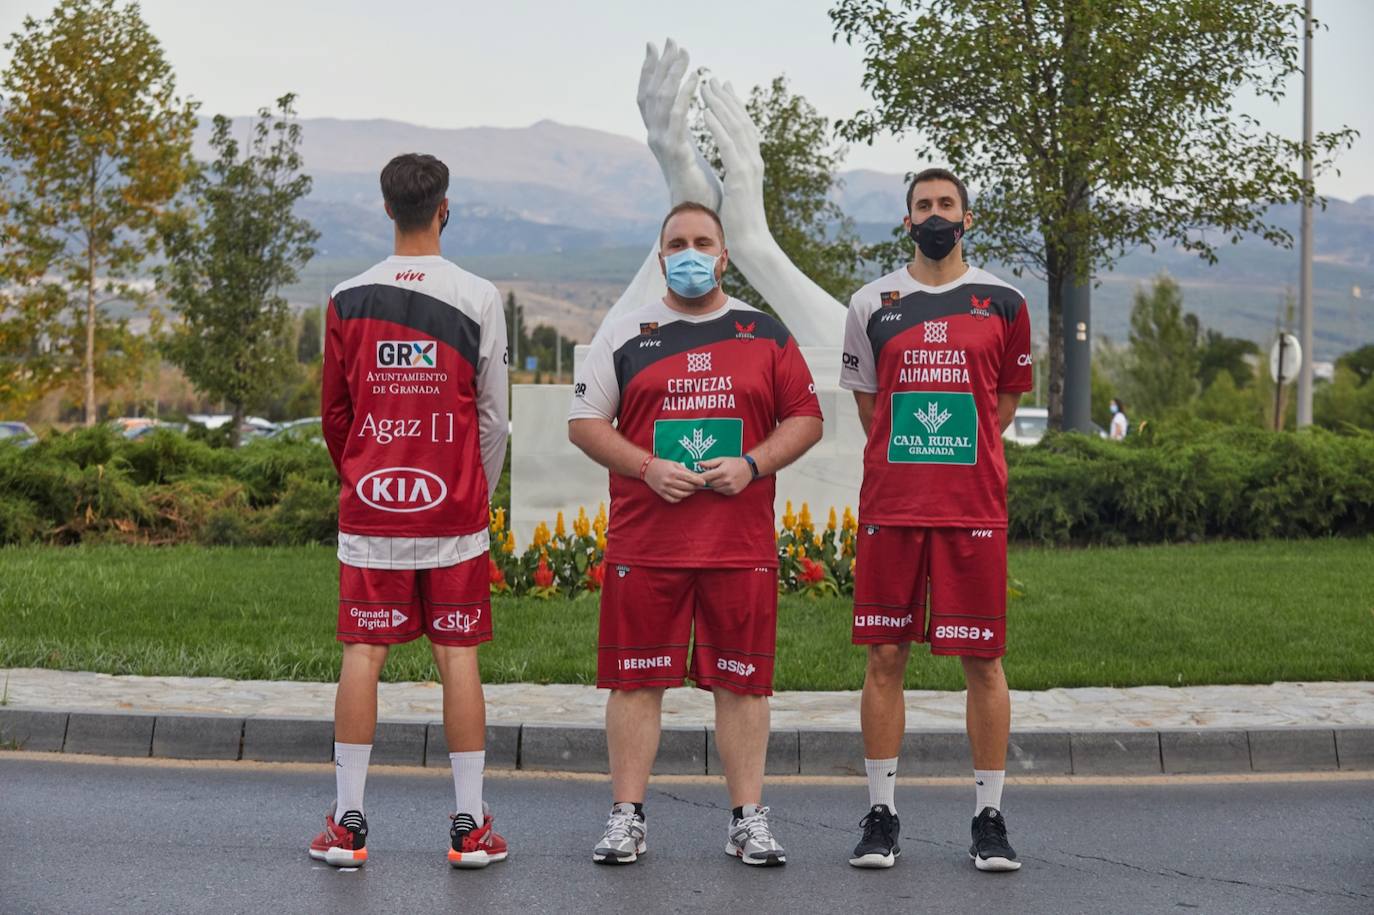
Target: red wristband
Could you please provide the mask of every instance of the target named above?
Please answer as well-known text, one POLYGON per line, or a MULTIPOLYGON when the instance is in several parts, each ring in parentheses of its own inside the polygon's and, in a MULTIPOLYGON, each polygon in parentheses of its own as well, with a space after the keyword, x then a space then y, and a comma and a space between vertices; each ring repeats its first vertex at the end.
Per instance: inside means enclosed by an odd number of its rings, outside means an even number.
POLYGON ((649 465, 655 458, 654 454, 649 454, 644 460, 640 467, 638 477, 642 482, 645 478, 646 473, 649 465))

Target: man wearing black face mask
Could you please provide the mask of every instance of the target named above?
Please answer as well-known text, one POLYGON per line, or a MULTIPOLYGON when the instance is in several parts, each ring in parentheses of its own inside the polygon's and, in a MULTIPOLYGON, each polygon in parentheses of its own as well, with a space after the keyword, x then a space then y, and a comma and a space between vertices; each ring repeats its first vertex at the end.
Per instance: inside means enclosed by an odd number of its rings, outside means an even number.
POLYGON ((1011 421, 1022 393, 1032 388, 1029 320, 1024 296, 1001 280, 964 262, 962 238, 973 225, 966 188, 956 176, 941 168, 917 173, 908 189, 905 225, 915 245, 913 262, 861 289, 852 297, 847 317, 841 385, 853 391, 867 439, 859 516, 853 642, 869 646, 861 715, 870 798, 863 836, 849 862, 856 867, 890 867, 899 853, 894 787, 905 721, 903 682, 911 642, 930 643, 932 654, 960 656, 967 685, 967 728, 972 751, 976 799, 970 856, 980 871, 1011 871, 1021 867, 1008 840, 1000 803, 1010 725, 1010 697, 1000 661, 1006 646, 1006 471, 1001 434, 1011 421))

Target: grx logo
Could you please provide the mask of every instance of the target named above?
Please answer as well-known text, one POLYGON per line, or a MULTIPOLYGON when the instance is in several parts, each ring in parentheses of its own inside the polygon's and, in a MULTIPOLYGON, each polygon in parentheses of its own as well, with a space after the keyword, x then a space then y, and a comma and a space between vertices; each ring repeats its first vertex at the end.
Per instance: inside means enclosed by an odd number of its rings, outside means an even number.
POLYGON ((948 343, 948 322, 942 321, 938 322, 932 321, 924 323, 924 343, 948 343))
POLYGON ((687 353, 687 367, 689 372, 707 372, 712 371, 712 354, 708 352, 700 353, 687 353))
POLYGON ((436 364, 436 344, 432 341, 402 341, 385 340, 376 342, 376 368, 433 368, 436 364))
POLYGON ((930 401, 926 410, 917 409, 914 415, 926 429, 929 434, 935 434, 952 415, 948 410, 941 410, 938 403, 930 401))

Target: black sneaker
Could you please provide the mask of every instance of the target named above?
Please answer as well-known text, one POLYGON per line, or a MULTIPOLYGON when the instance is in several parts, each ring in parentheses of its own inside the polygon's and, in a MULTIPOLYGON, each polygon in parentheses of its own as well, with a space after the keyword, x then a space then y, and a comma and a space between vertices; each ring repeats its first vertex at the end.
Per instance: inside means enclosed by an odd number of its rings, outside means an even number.
POLYGON ((852 866, 862 868, 891 868, 900 854, 899 844, 900 824, 898 816, 885 805, 879 804, 873 806, 859 824, 864 830, 862 839, 855 848, 849 862, 852 866))
POLYGON ((986 806, 972 821, 972 843, 969 853, 977 868, 983 871, 1017 871, 1022 866, 1008 842, 1005 819, 999 810, 986 806))

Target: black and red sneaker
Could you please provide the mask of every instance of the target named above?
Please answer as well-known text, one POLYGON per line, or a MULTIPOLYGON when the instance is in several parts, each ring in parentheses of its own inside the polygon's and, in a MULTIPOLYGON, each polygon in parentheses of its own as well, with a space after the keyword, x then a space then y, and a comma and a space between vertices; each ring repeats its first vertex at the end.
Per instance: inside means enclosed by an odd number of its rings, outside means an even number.
POLYGON ((309 853, 312 858, 337 867, 357 867, 366 862, 368 855, 365 845, 368 829, 366 820, 358 810, 347 811, 335 822, 335 806, 331 804, 324 830, 310 844, 309 853))
POLYGON ((451 846, 448 852, 448 860, 453 868, 484 868, 491 863, 504 861, 509 853, 506 841, 494 831, 492 815, 483 803, 483 824, 479 829, 473 817, 466 813, 451 814, 451 846))

